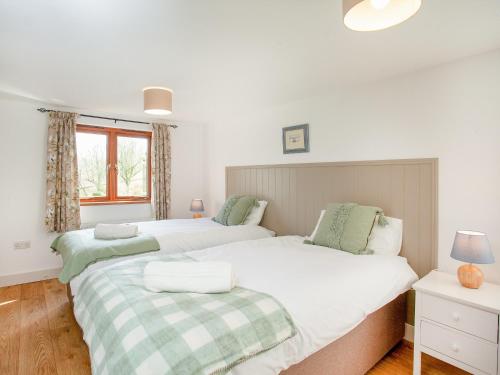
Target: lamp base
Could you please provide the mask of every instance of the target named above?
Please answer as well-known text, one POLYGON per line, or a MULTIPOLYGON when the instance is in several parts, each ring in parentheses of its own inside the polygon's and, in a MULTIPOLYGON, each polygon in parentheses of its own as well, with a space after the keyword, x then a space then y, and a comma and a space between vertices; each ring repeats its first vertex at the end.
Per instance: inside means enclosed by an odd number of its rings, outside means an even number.
POLYGON ((483 272, 479 268, 472 264, 466 264, 458 268, 457 273, 458 278, 462 286, 473 289, 478 289, 483 282, 484 278, 483 272))
POLYGON ((193 213, 192 217, 194 218, 192 219, 198 219, 203 217, 204 216, 200 213, 193 213))

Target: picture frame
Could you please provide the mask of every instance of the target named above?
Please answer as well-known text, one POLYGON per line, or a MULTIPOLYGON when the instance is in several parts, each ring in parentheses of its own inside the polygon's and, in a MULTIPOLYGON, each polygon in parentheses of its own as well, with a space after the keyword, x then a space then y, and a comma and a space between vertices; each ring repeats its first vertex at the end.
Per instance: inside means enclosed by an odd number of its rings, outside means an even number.
POLYGON ((309 152, 309 124, 301 124, 303 125, 298 125, 286 127, 282 128, 282 135, 283 153, 285 154, 302 153, 309 152))

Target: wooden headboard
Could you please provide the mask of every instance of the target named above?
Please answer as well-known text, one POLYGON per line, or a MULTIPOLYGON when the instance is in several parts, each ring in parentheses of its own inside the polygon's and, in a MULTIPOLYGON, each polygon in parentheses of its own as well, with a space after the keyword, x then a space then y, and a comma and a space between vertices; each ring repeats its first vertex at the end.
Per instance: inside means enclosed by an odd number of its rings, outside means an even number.
POLYGON ((274 231, 279 235, 307 235, 311 233, 322 209, 330 202, 356 202, 360 204, 378 206, 385 210, 386 215, 403 219, 404 229, 402 254, 420 277, 437 267, 437 201, 438 183, 437 179, 438 159, 411 159, 404 160, 364 161, 250 166, 236 166, 226 167, 226 196, 233 194, 245 194, 254 195, 269 202, 261 225, 274 231))

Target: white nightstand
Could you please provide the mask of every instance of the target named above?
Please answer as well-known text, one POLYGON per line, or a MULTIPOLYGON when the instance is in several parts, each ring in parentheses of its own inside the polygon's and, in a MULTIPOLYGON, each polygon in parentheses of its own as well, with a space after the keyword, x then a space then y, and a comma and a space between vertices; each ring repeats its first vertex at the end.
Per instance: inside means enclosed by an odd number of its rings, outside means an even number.
POLYGON ((499 364, 499 325, 500 303, 500 285, 485 283, 478 289, 468 289, 461 286, 457 280, 456 276, 437 271, 433 271, 412 286, 416 291, 414 352, 414 375, 420 374, 422 352, 428 354, 474 374, 500 375, 499 364))

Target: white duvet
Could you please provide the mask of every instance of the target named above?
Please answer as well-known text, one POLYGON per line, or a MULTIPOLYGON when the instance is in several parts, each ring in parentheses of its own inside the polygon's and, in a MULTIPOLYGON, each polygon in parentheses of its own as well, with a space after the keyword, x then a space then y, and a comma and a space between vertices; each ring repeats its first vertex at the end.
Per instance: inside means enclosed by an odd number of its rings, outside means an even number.
POLYGON ((280 237, 235 243, 186 254, 202 261, 207 260, 227 261, 231 263, 239 286, 270 294, 280 301, 292 316, 298 330, 298 334, 277 347, 239 365, 230 372, 234 375, 276 374, 321 349, 350 331, 364 320, 367 316, 409 289, 417 279, 415 272, 410 268, 405 258, 397 256, 369 255, 352 255, 345 252, 318 246, 302 244, 304 237, 292 236, 280 237))
MULTIPOLYGON (((158 241, 160 245, 160 250, 154 254, 164 254, 193 251, 239 241, 252 240, 274 236, 274 232, 268 230, 263 227, 255 225, 224 226, 211 220, 210 218, 204 218, 200 219, 177 219, 143 222, 137 223, 139 227, 139 232, 150 234, 154 236, 158 241)), ((71 280, 70 284, 72 295, 76 294, 82 281, 92 272, 103 267, 119 262, 125 259, 130 259, 144 256, 144 254, 130 256, 113 258, 95 263, 89 266, 80 274, 71 280)))

